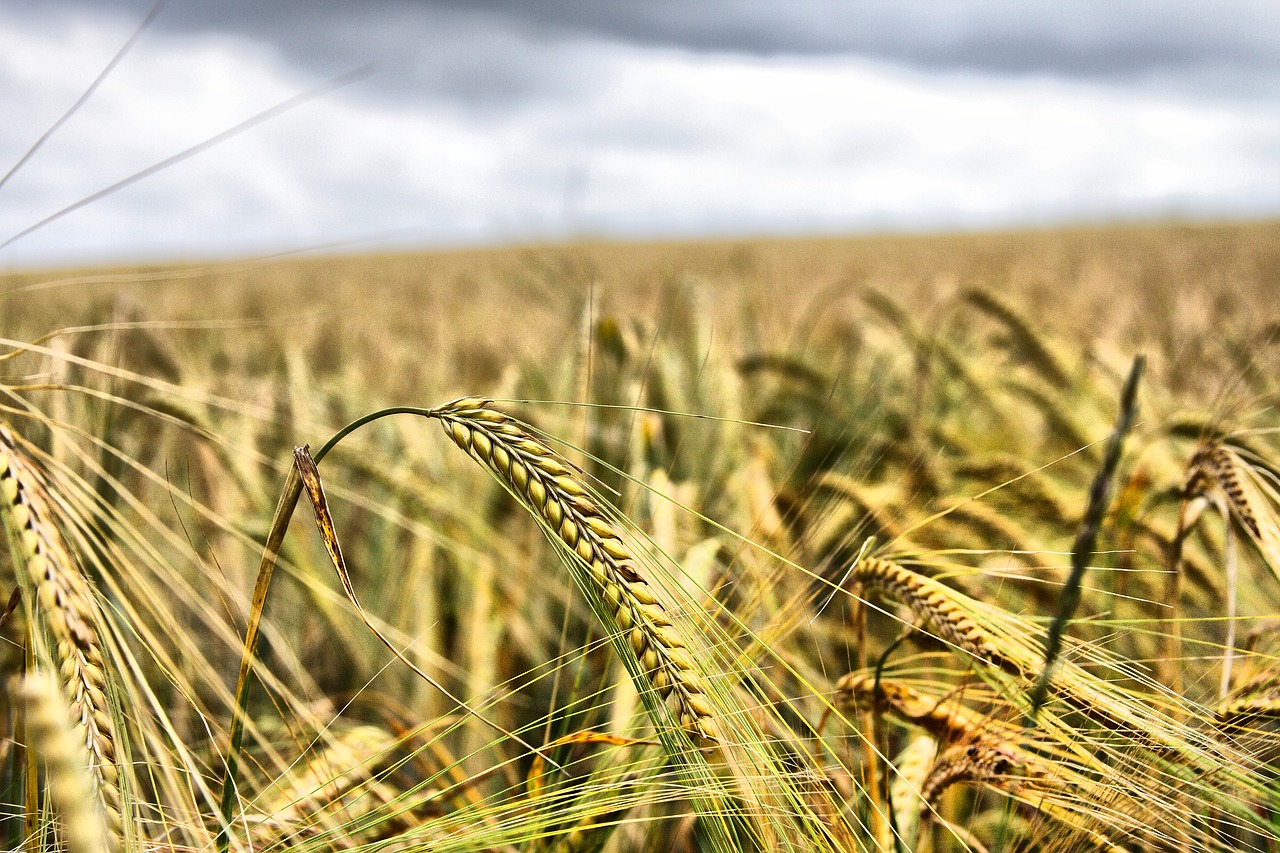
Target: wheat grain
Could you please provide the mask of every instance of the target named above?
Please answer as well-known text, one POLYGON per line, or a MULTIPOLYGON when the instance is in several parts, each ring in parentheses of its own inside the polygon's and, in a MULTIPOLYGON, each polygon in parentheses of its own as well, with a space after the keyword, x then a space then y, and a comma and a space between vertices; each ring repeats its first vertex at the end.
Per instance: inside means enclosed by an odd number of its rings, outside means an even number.
POLYGON ((26 462, 17 442, 8 430, 0 425, 0 507, 14 547, 15 560, 23 574, 19 583, 30 598, 28 607, 40 614, 52 640, 59 676, 69 704, 72 723, 88 751, 90 772, 112 841, 118 841, 122 830, 122 802, 116 753, 115 725, 109 708, 107 676, 97 630, 98 613, 91 588, 63 544, 57 528, 50 520, 50 501, 34 469, 26 462))
POLYGON ((568 564, 598 595, 614 625, 627 642, 648 681, 664 700, 682 727, 692 735, 715 738, 714 710, 708 701, 696 663, 653 590, 637 570, 632 554, 589 495, 588 490, 573 468, 510 417, 492 408, 489 400, 463 398, 433 410, 451 440, 500 478, 519 500, 546 525, 572 553, 568 564))

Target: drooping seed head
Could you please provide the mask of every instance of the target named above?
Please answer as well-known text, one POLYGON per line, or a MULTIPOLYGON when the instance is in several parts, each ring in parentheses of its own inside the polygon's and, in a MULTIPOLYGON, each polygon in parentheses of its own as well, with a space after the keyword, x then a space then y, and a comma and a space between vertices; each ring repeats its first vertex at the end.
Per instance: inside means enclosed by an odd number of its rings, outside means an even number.
POLYGON ((109 843, 119 844, 122 828, 120 769, 117 764, 115 727, 109 707, 106 669, 97 630, 98 610, 91 588, 65 546, 49 510, 51 504, 36 470, 28 463, 13 434, 0 425, 0 511, 13 544, 20 573, 20 587, 32 597, 34 609, 43 619, 77 736, 88 749, 90 775, 108 828, 109 843))
POLYGON ((433 411, 450 439, 499 478, 572 554, 568 564, 581 583, 593 589, 654 690, 663 698, 676 721, 693 736, 715 738, 714 710, 706 695, 697 665, 657 596, 637 568, 630 550, 598 506, 575 468, 527 432, 516 420, 492 408, 490 401, 477 398, 462 398, 433 411))

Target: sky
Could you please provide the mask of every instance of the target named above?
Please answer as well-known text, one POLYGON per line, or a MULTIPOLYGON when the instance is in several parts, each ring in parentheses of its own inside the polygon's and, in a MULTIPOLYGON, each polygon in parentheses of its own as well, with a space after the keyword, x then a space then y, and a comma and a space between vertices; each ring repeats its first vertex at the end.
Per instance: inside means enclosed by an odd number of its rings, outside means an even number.
MULTIPOLYGON (((168 1, 88 99, 0 188, 0 269, 68 262, 242 256, 306 250, 520 243, 595 238, 641 239, 1002 228, 1152 218, 1203 219, 1280 216, 1280 4, 1269 0, 1087 0, 1034 4, 1016 0, 701 0, 368 0, 168 1), (289 105, 189 158, 176 156, 283 104, 289 105), (178 162, 134 182, 127 179, 171 158, 178 162)), ((22 0, 0 4, 0 175, 10 170, 83 94, 153 10, 154 0, 22 0)))

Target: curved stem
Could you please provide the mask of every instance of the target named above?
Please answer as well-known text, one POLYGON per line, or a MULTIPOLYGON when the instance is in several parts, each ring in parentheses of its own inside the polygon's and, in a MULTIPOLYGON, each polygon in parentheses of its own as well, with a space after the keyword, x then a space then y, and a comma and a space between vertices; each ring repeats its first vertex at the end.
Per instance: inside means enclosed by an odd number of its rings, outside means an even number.
MULTIPOLYGON (((246 630, 244 646, 237 682, 219 809, 220 824, 214 847, 220 853, 226 853, 230 842, 230 830, 236 796, 239 761, 247 712, 248 694, 262 617, 265 610, 268 589, 289 522, 304 487, 295 463, 291 468, 275 511, 261 562, 246 630)), ((345 437, 362 426, 386 416, 396 414, 412 414, 429 417, 437 410, 414 407, 391 407, 363 416, 339 430, 313 457, 317 463, 345 437)))
POLYGON ((439 409, 432 408, 411 407, 391 407, 382 409, 361 417, 342 428, 319 449, 312 457, 318 465, 331 450, 343 439, 354 431, 367 424, 387 416, 398 414, 411 414, 429 418, 435 416, 439 409))

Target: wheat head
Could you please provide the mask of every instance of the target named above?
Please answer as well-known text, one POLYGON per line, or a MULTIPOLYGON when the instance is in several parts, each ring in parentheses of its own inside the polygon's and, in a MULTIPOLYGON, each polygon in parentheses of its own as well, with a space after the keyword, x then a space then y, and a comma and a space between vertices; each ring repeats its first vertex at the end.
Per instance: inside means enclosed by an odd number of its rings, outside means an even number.
POLYGON ((644 674, 683 728, 693 736, 715 738, 714 710, 708 701, 696 663, 660 601, 636 567, 636 561, 607 518, 588 495, 588 490, 574 468, 524 429, 517 421, 492 407, 490 401, 477 398, 462 398, 432 411, 450 439, 498 477, 526 507, 573 553, 568 566, 598 595, 614 625, 625 638, 644 674))
POLYGON ((923 623, 922 628, 928 633, 981 661, 998 666, 1008 666, 1007 658, 997 648, 988 631, 956 603, 955 594, 937 581, 923 576, 890 561, 876 558, 863 558, 854 569, 850 578, 856 594, 874 592, 902 603, 923 623))
POLYGON ((1225 499, 1227 505, 1243 526, 1257 539, 1262 535, 1258 517, 1244 485, 1241 464, 1236 454, 1223 444, 1209 443, 1198 448, 1188 464, 1183 487, 1183 495, 1188 501, 1201 497, 1211 497, 1219 492, 1225 499))
POLYGON ((44 761, 49 795, 61 819, 63 840, 68 853, 106 853, 110 848, 103 814, 94 807, 94 791, 84 750, 85 744, 70 724, 67 702, 58 685, 45 673, 31 672, 19 682, 17 692, 25 706, 29 749, 36 751, 44 761))
POLYGON ((92 590, 64 545, 57 527, 51 522, 51 502, 34 468, 29 464, 13 435, 0 425, 0 512, 4 517, 21 577, 19 583, 32 609, 40 615, 52 641, 52 650, 76 735, 88 752, 90 776, 111 838, 118 843, 122 830, 122 800, 116 752, 116 734, 107 696, 109 686, 97 629, 98 613, 92 590))
POLYGON ((961 703, 957 694, 941 697, 927 697, 901 681, 885 679, 877 680, 873 673, 851 672, 837 679, 834 706, 843 711, 864 710, 868 708, 889 710, 898 718, 918 726, 944 744, 970 742, 976 739, 994 723, 990 716, 971 709, 961 703))
POLYGON ((1011 788, 1020 773, 1025 772, 1028 767, 1026 756, 1019 751, 996 740, 986 739, 968 744, 959 744, 948 749, 940 755, 920 789, 921 798, 931 808, 936 806, 942 793, 953 784, 961 782, 976 782, 1000 788, 1011 788))

